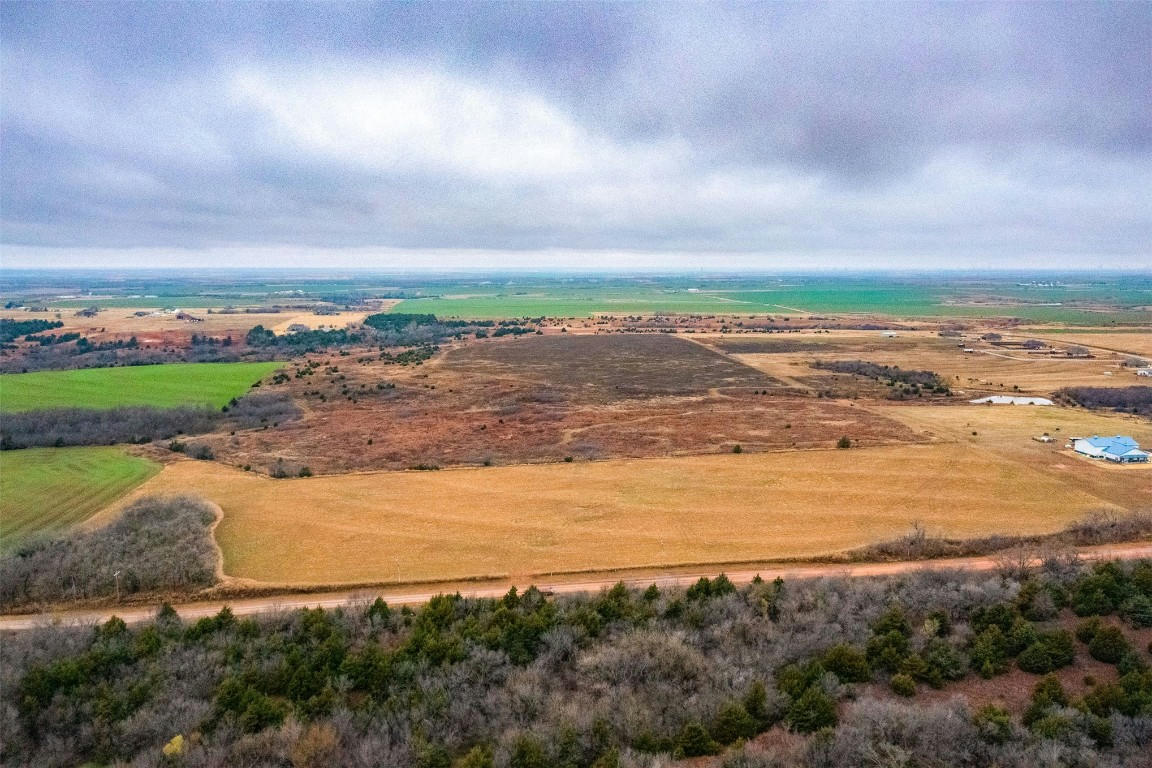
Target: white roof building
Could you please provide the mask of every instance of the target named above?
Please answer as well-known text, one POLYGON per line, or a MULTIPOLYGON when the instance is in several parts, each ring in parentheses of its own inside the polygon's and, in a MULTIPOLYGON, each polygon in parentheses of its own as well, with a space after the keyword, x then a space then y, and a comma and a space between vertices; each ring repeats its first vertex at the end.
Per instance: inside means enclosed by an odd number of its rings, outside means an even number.
POLYGON ((974 404, 1022 405, 1027 405, 1050 406, 1054 404, 1051 399, 1040 397, 994 395, 968 401, 974 404))

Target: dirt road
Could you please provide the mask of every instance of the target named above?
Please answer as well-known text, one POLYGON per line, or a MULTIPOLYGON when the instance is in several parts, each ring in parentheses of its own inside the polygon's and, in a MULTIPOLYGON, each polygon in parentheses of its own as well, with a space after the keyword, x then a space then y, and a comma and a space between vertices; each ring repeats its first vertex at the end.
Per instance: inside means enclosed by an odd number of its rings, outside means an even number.
MULTIPOLYGON (((541 579, 534 582, 543 591, 559 594, 593 592, 610 587, 621 581, 630 586, 641 587, 654 583, 662 587, 690 585, 703 576, 713 577, 723 569, 734 583, 748 583, 759 574, 764 580, 830 577, 869 577, 893 575, 917 571, 952 570, 986 571, 995 569, 999 563, 993 556, 902 562, 846 564, 766 564, 760 568, 742 567, 734 571, 718 568, 665 575, 635 577, 553 581, 541 579)), ((419 605, 447 590, 415 591, 401 587, 389 588, 381 588, 177 604, 173 606, 185 621, 213 615, 228 605, 236 616, 305 608, 331 608, 382 597, 391 605, 419 605)), ((83 626, 102 622, 114 615, 129 623, 146 621, 155 615, 158 606, 132 606, 117 610, 105 609, 25 615, 0 615, 0 631, 17 631, 55 624, 83 626)), ((1131 559, 1152 557, 1152 542, 1079 548, 1078 553, 1086 559, 1131 559)), ((464 597, 499 597, 506 593, 513 584, 502 582, 458 590, 464 597)), ((526 588, 529 584, 517 584, 517 588, 526 588)))

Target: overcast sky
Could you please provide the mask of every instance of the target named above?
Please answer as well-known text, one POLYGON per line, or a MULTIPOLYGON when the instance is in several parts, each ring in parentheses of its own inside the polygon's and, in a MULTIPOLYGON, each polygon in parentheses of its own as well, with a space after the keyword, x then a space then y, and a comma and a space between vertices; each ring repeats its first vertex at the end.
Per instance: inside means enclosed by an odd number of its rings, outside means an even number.
POLYGON ((1 2, 0 92, 0 258, 5 266, 270 266, 654 268, 1152 267, 1152 3, 496 4, 29 3, 1 2))

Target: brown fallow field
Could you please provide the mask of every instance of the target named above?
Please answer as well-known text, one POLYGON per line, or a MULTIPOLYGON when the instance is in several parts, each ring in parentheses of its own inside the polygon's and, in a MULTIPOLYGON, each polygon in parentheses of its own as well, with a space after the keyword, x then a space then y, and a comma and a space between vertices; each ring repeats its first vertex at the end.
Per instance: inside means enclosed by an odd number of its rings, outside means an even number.
POLYGON ((419 367, 388 366, 374 355, 331 356, 311 374, 283 384, 305 411, 303 418, 258 431, 208 438, 219 461, 265 473, 281 459, 291 474, 306 466, 314 473, 435 466, 496 464, 729 452, 737 446, 749 451, 831 447, 846 433, 863 445, 918 442, 916 433, 891 418, 859 408, 853 403, 818 399, 714 350, 673 335, 555 335, 475 340, 456 346, 419 367))

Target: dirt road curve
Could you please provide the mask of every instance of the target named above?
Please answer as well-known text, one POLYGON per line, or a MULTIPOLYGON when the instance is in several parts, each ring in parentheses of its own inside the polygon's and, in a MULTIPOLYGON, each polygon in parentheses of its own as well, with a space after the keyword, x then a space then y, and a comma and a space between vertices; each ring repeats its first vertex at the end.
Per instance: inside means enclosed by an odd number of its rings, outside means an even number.
MULTIPOLYGON (((765 579, 800 579, 826 576, 855 577, 883 576, 918 571, 962 569, 974 571, 991 570, 998 565, 993 557, 968 557, 926 561, 847 564, 772 565, 752 569, 728 570, 717 568, 665 576, 557 581, 541 580, 535 583, 540 589, 556 593, 594 592, 622 581, 631 586, 688 586, 703 576, 713 577, 722 569, 734 583, 748 583, 758 574, 765 579)), ((248 615, 271 611, 321 607, 334 608, 355 601, 371 600, 380 595, 391 605, 421 604, 446 590, 410 591, 397 587, 229 600, 180 604, 173 606, 185 620, 213 615, 226 605, 238 616, 248 615)), ((26 615, 0 615, 0 631, 26 630, 52 624, 84 625, 102 622, 115 615, 129 623, 145 621, 155 615, 158 606, 134 606, 115 610, 107 609, 26 615)), ((1090 559, 1128 559, 1152 557, 1152 542, 1080 548, 1080 556, 1090 559)), ((506 593, 511 584, 502 583, 461 590, 465 597, 498 597, 506 593)))

